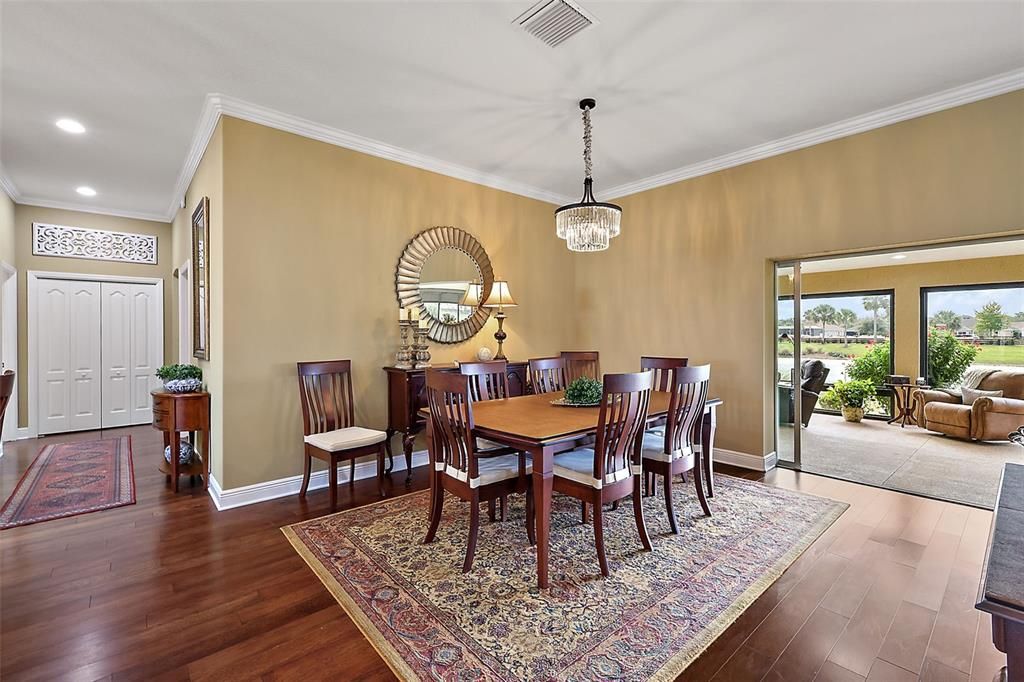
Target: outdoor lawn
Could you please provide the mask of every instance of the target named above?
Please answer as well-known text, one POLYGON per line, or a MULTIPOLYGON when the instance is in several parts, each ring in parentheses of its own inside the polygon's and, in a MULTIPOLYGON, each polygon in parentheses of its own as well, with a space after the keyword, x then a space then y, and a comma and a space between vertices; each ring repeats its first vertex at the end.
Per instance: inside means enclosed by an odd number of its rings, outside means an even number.
MULTIPOLYGON (((852 357, 861 357, 867 350, 870 344, 862 343, 825 343, 805 341, 802 348, 803 358, 852 357)), ((982 345, 975 360, 975 364, 984 365, 995 365, 1024 366, 1024 345, 1005 346, 989 345, 982 345)), ((793 341, 781 341, 778 348, 782 354, 792 357, 793 349, 793 341)))

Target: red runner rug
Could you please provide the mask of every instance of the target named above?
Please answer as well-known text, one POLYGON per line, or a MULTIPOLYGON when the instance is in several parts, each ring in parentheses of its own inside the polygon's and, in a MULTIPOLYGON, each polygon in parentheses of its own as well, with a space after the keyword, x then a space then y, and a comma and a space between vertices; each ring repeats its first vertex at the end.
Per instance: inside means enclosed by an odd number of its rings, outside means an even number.
POLYGON ((115 438, 49 445, 44 447, 25 473, 12 494, 0 511, 0 529, 4 529, 131 504, 136 502, 130 436, 115 438))

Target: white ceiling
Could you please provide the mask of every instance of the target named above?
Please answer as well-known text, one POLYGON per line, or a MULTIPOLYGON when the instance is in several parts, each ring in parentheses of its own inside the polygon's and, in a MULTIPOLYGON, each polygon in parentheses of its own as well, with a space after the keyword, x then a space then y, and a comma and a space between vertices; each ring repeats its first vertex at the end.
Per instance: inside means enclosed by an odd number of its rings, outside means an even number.
POLYGON ((945 262, 970 259, 1017 255, 1024 255, 1024 239, 1013 239, 1009 240, 992 241, 953 246, 915 249, 805 261, 801 263, 801 272, 824 272, 936 262, 945 262))
POLYGON ((582 168, 578 98, 595 96, 595 182, 599 198, 637 189, 639 180, 702 162, 1011 71, 1015 88, 1024 83, 1024 2, 581 2, 601 22, 553 50, 510 25, 533 2, 15 2, 3 0, 0 13, 0 165, 23 202, 83 206, 120 213, 168 217, 208 93, 218 93, 407 150, 411 154, 454 165, 493 184, 554 201, 581 193, 582 168), (87 134, 73 137, 58 130, 53 121, 67 115, 87 125, 87 134), (98 197, 83 200, 73 189, 84 184, 97 188, 98 197))

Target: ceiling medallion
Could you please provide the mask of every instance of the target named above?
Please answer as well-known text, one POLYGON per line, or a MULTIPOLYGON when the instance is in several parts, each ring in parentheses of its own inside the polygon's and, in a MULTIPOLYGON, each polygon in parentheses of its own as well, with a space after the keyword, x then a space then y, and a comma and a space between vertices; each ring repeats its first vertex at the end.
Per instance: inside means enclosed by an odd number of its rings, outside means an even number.
POLYGON ((595 100, 588 98, 580 101, 579 105, 582 110, 585 172, 584 193, 580 202, 562 206, 555 211, 556 223, 556 235, 560 238, 565 239, 569 250, 577 252, 590 252, 606 250, 609 246, 610 239, 620 234, 622 209, 618 205, 596 201, 593 192, 591 149, 592 149, 592 136, 590 112, 596 105, 595 100))

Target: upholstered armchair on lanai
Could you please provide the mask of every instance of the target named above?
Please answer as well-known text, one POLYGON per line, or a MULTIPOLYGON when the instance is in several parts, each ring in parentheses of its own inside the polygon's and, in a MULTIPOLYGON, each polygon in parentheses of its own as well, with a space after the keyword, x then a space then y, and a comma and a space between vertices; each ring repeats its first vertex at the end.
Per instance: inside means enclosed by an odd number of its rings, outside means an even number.
MULTIPOLYGON (((820 360, 804 360, 801 365, 801 419, 803 426, 807 426, 817 404, 820 393, 824 390, 827 377, 830 371, 820 360)), ((793 402, 794 388, 790 385, 779 385, 780 420, 789 423, 793 422, 794 409, 793 402)))
POLYGON ((1008 434, 1024 425, 1024 370, 996 370, 980 381, 976 390, 988 392, 1001 392, 1002 396, 981 396, 966 404, 961 390, 920 390, 917 394, 916 417, 918 425, 929 430, 962 439, 987 440, 1007 440, 1008 434))

